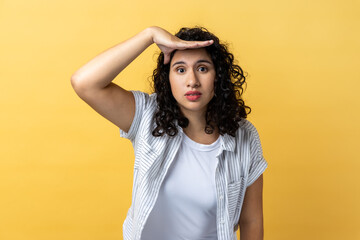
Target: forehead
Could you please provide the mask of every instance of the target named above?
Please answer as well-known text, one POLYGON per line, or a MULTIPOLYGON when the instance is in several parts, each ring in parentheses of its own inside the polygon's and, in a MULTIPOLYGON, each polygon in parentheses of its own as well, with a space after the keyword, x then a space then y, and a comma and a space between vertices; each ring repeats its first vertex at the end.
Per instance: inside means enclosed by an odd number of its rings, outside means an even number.
POLYGON ((196 49, 192 49, 178 50, 175 52, 171 61, 171 63, 175 63, 177 61, 183 61, 187 63, 197 62, 199 60, 210 60, 208 61, 212 62, 210 55, 209 55, 205 49, 206 48, 198 48, 196 49))

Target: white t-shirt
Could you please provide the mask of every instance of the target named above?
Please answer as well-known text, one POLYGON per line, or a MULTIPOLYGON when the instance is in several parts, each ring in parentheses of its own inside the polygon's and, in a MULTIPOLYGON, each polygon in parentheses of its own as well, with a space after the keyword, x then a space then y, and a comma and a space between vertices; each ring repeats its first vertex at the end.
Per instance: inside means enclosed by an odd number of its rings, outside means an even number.
POLYGON ((220 148, 220 138, 210 145, 201 144, 194 141, 184 134, 183 141, 177 154, 172 164, 169 168, 161 187, 156 203, 145 224, 142 234, 141 240, 206 240, 217 240, 216 209, 217 211, 216 200, 215 175, 218 160, 216 157, 220 148))

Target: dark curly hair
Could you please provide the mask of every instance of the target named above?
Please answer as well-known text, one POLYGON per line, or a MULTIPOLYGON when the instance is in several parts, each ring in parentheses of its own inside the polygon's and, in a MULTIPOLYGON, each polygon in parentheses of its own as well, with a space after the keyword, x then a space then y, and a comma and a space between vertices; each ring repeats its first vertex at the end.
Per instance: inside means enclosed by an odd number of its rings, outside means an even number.
MULTIPOLYGON (((245 77, 241 68, 234 63, 234 58, 233 54, 229 52, 226 44, 221 43, 218 37, 211 33, 205 27, 196 27, 192 28, 182 28, 175 34, 178 38, 189 41, 197 41, 212 40, 215 42, 211 45, 204 48, 210 56, 214 64, 216 75, 214 85, 214 96, 208 104, 206 114, 206 126, 204 130, 208 135, 214 132, 214 123, 218 127, 220 135, 228 134, 234 137, 239 125, 238 121, 242 118, 246 118, 251 111, 250 107, 246 106, 241 97, 244 91, 243 86, 245 82, 245 77), (246 108, 249 110, 247 114, 246 108)), ((164 64, 164 54, 161 52, 158 57, 157 62, 157 67, 153 72, 152 78, 153 90, 157 95, 157 100, 158 108, 153 116, 157 126, 152 132, 152 135, 156 137, 162 136, 166 133, 170 136, 175 136, 178 132, 176 125, 176 120, 181 128, 186 128, 190 121, 183 115, 175 99, 172 94, 169 78, 170 64, 164 64)), ((170 62, 175 52, 176 50, 171 53, 170 62)))

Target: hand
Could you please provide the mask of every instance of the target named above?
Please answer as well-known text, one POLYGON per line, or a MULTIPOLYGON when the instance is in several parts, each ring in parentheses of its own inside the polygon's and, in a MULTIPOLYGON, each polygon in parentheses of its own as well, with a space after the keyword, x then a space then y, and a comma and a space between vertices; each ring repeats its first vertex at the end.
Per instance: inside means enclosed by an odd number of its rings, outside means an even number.
POLYGON ((165 64, 169 63, 170 59, 170 55, 174 50, 179 49, 180 50, 192 48, 199 48, 208 46, 212 44, 213 44, 213 40, 201 41, 188 41, 182 40, 163 29, 159 27, 150 27, 150 28, 152 32, 152 37, 153 41, 160 49, 163 52, 164 56, 164 64, 165 64))

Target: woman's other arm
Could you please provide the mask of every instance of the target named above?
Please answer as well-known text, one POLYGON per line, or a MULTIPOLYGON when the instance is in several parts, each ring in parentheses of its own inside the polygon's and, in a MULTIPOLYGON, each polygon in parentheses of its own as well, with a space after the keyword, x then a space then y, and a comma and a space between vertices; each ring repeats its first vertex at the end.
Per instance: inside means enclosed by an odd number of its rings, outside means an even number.
POLYGON ((263 175, 260 175, 258 179, 252 184, 247 188, 241 213, 239 222, 240 232, 240 240, 263 240, 264 231, 263 228, 263 208, 262 203, 263 181, 263 175))
POLYGON ((211 44, 207 41, 202 42, 192 41, 184 41, 179 39, 162 28, 156 26, 147 28, 126 41, 122 42, 103 52, 91 60, 75 72, 71 78, 71 84, 77 95, 101 115, 125 131, 129 130, 135 114, 135 100, 133 94, 112 82, 114 78, 148 47, 155 42, 164 54, 165 58, 164 63, 169 60, 170 53, 176 49, 194 48, 207 46, 211 44))

